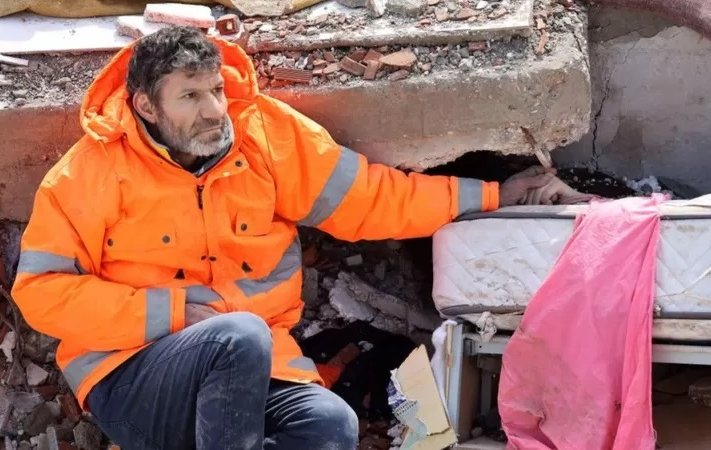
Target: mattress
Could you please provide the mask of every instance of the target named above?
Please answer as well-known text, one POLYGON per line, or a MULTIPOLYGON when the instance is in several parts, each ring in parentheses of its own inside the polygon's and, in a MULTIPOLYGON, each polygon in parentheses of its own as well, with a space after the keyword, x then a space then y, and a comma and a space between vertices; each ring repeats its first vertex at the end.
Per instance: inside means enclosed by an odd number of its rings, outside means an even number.
MULTIPOLYGON (((433 241, 434 282, 433 296, 436 307, 444 316, 453 317, 484 312, 501 313, 521 312, 546 277, 573 231, 575 217, 586 210, 587 206, 517 206, 502 209, 491 213, 469 215, 444 227, 435 234, 433 241)), ((657 259, 655 305, 655 316, 663 318, 687 319, 692 318, 711 319, 711 209, 688 201, 673 201, 661 205, 662 220, 657 259)))

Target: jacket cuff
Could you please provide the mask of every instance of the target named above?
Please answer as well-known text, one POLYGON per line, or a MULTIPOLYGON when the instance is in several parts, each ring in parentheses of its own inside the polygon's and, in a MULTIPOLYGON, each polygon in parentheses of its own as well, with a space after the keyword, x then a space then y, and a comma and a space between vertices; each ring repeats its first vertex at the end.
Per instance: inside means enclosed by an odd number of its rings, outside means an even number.
POLYGON ((457 213, 456 217, 469 213, 476 212, 484 212, 498 209, 499 205, 499 183, 495 182, 485 182, 481 180, 466 178, 458 178, 458 191, 457 195, 458 203, 457 213))

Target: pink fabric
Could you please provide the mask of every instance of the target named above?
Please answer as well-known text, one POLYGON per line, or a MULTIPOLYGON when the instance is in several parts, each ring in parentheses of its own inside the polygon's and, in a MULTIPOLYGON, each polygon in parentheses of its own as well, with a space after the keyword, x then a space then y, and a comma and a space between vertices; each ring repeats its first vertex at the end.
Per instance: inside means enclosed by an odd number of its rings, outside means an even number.
POLYGON ((594 203, 584 217, 578 218, 576 229, 548 277, 529 304, 520 326, 504 352, 499 394, 499 406, 503 427, 509 439, 508 449, 528 450, 549 449, 572 450, 639 450, 654 449, 655 442, 652 420, 651 393, 651 331, 656 253, 659 230, 659 212, 657 206, 663 199, 659 196, 651 198, 632 198, 609 202, 594 203))

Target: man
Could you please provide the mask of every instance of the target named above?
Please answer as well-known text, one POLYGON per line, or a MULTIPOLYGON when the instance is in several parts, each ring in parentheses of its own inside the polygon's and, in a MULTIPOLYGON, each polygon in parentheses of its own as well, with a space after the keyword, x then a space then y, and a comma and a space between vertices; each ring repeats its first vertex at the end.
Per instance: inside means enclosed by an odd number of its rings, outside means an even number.
POLYGON ((312 361, 304 357, 289 331, 301 318, 301 251, 295 225, 314 226, 344 240, 425 237, 463 213, 522 202, 532 189, 542 188, 556 178, 541 169, 531 169, 499 185, 475 180, 409 174, 379 165, 368 165, 364 157, 336 144, 324 129, 279 101, 259 94, 251 61, 239 47, 207 38, 191 28, 177 27, 161 30, 118 53, 90 86, 80 112, 85 136, 48 172, 37 193, 33 213, 24 236, 18 274, 13 294, 30 326, 61 340, 56 359, 69 385, 109 437, 125 449, 354 449, 357 442, 357 419, 346 403, 324 388, 312 361))

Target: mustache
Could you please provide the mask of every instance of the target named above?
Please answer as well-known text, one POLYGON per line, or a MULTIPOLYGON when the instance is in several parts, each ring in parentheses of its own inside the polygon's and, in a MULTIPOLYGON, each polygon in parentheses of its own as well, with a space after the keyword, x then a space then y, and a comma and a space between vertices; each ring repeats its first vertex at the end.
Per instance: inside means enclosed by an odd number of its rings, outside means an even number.
POLYGON ((197 123, 193 127, 193 131, 196 133, 209 129, 219 127, 224 128, 226 121, 218 119, 204 119, 197 123))

